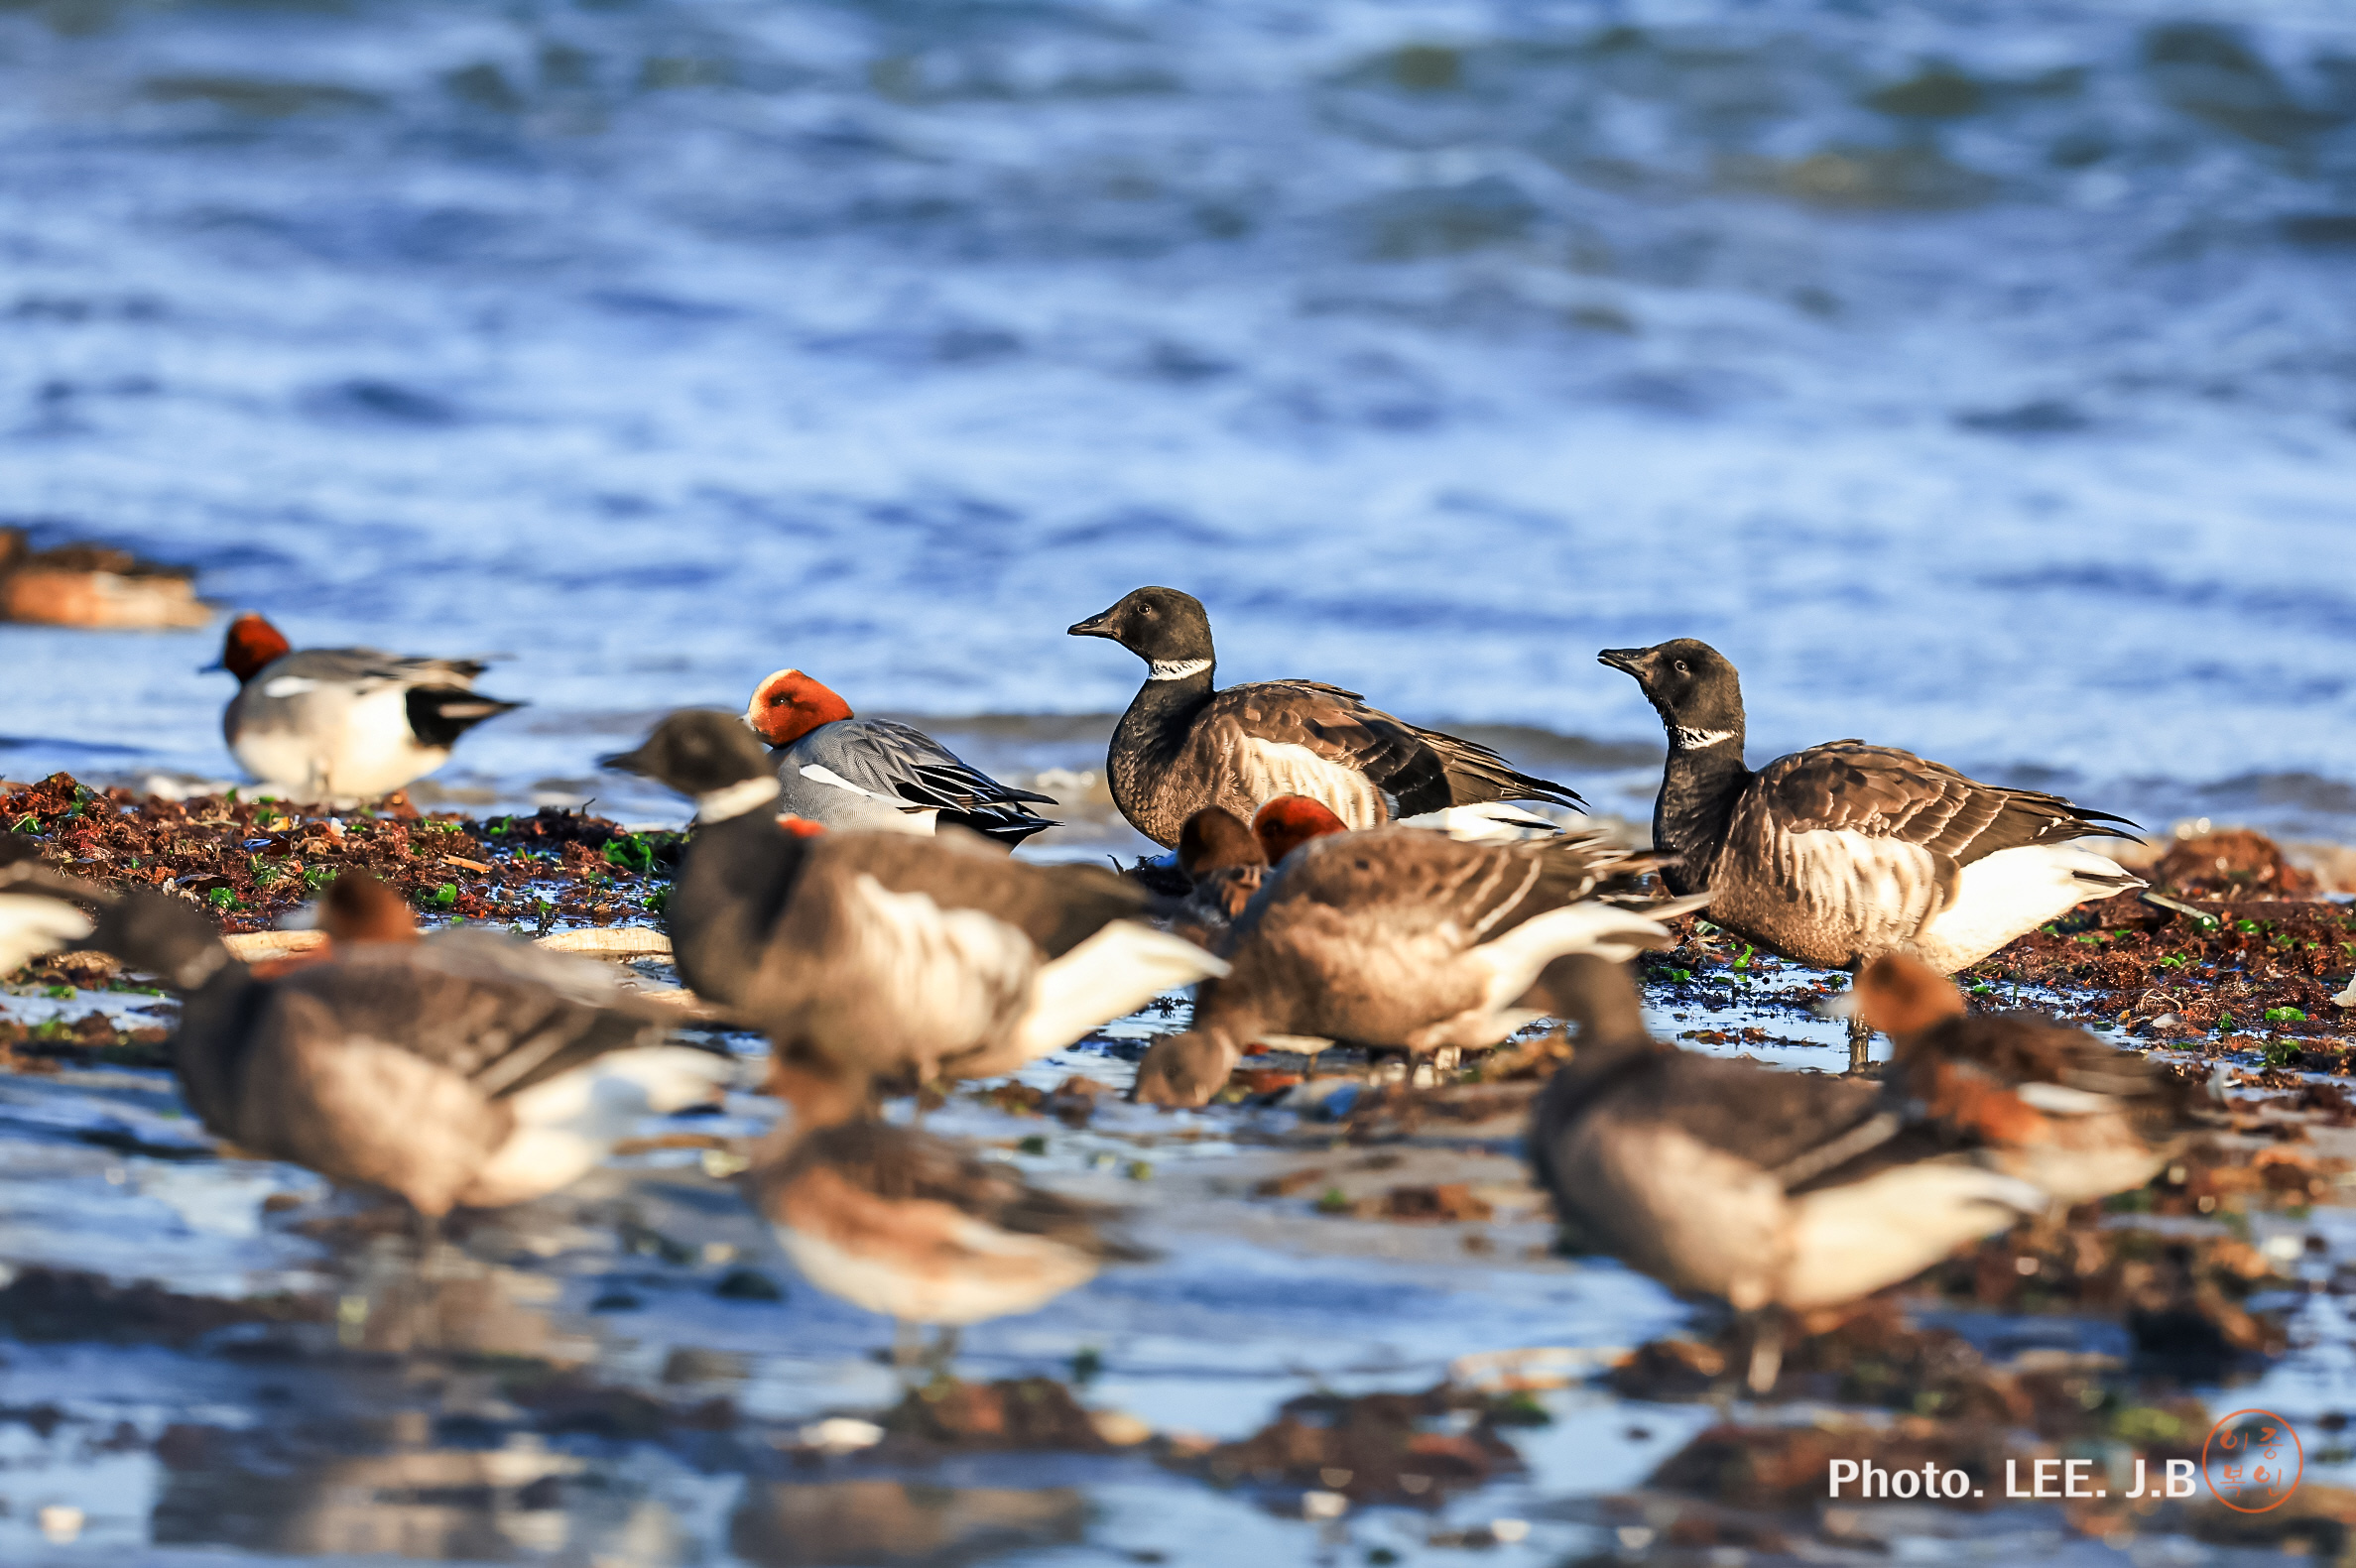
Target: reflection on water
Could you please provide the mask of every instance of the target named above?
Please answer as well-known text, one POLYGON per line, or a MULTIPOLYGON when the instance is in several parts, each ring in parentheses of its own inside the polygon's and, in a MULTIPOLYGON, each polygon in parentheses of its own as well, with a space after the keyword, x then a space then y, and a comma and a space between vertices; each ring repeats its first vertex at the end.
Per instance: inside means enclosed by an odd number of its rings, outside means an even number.
POLYGON ((1073 1544, 1083 1539, 1090 1509, 1082 1493, 1068 1489, 1031 1491, 930 1485, 891 1480, 857 1480, 826 1483, 773 1482, 752 1484, 729 1522, 728 1545, 745 1561, 768 1568, 941 1568, 984 1561, 1020 1549, 1073 1544))

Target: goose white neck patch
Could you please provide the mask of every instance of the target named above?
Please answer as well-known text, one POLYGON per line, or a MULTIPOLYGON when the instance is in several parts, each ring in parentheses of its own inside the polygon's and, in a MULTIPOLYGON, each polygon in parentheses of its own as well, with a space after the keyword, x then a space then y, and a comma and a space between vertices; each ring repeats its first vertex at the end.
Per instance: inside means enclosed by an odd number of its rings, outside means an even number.
POLYGON ((779 781, 773 776, 762 776, 695 796, 697 820, 707 823, 724 821, 758 808, 776 798, 782 792, 779 781))
POLYGON ((1675 750, 1681 751, 1702 749, 1732 739, 1734 732, 1723 730, 1703 730, 1685 727, 1676 727, 1672 732, 1675 750))
POLYGON ((1151 661, 1148 681, 1181 680, 1210 669, 1214 662, 1209 660, 1192 660, 1188 661, 1151 661))

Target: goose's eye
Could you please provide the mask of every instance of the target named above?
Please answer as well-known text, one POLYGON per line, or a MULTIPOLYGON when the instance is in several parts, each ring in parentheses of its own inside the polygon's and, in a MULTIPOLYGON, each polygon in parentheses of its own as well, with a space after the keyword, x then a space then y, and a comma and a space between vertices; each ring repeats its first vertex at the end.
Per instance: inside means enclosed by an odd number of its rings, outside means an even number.
POLYGON ((1686 676, 1691 673, 1686 663, 1682 661, 1675 661, 1674 666, 1674 672, 1681 676, 1686 676))

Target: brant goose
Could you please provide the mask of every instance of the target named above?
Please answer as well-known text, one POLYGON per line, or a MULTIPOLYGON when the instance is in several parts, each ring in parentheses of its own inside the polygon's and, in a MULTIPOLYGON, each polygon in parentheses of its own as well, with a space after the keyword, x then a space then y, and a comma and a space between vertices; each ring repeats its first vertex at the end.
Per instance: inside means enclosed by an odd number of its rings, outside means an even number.
MULTIPOLYGON (((1653 824, 1656 846, 1676 856, 1663 878, 1678 894, 1709 888, 1708 918, 1743 937, 1801 963, 1851 969, 1885 952, 1907 950, 1940 972, 1953 973, 2085 901, 2145 885, 2112 862, 2067 842, 2089 836, 2118 836, 2123 817, 2083 808, 2057 795, 1986 784, 1901 750, 1844 739, 1781 757, 1755 773, 1744 765, 1745 718, 1737 669, 1709 646, 1685 638, 1647 649, 1603 651, 1598 661, 1632 674, 1663 720, 1670 746, 1653 824)), ((1871 1030, 1852 1019, 1852 1064, 1861 1066, 1871 1030)))
POLYGON ((1912 1118, 1935 1123, 1984 1148, 1983 1163, 2037 1184, 2065 1206, 2088 1202, 2142 1186, 2165 1165, 2202 1096, 2142 1056, 2036 1015, 1971 1015, 1958 988, 1929 967, 1902 953, 1875 959, 1826 1012, 1850 1012, 1893 1039, 1895 1055, 1884 1082, 1888 1096, 1912 1118))
POLYGON ((666 909, 680 976, 700 995, 835 1070, 900 1084, 1004 1073, 1063 1046, 1167 991, 1224 971, 1225 965, 1196 945, 1143 923, 1153 899, 1134 883, 1100 867, 1022 863, 956 828, 928 839, 901 833, 832 833, 776 812, 780 784, 756 738, 734 715, 690 709, 668 716, 643 746, 602 763, 654 779, 695 799, 699 818, 666 909))
POLYGON ((925 1132, 866 1119, 860 1086, 779 1058, 769 1086, 792 1110, 761 1146, 746 1178, 755 1208, 771 1223, 782 1248, 805 1278, 825 1292, 897 1321, 905 1365, 911 1328, 930 1324, 941 1331, 932 1362, 945 1365, 961 1326, 1032 1311, 1091 1278, 1106 1265, 1149 1261, 1150 1257, 1104 1229, 1112 1212, 1035 1187, 1004 1162, 983 1160, 956 1143, 925 1132))
POLYGON ((259 614, 247 613, 231 623, 217 668, 234 673, 241 685, 224 712, 224 736, 238 763, 263 784, 304 801, 377 799, 432 773, 446 763, 458 738, 475 724, 524 704, 478 695, 471 684, 486 666, 480 661, 414 658, 361 649, 290 651, 288 640, 259 614))
MULTIPOLYGON (((1534 1109, 1529 1155, 1572 1239, 1613 1256, 1675 1289, 1714 1293, 1742 1312, 1839 1305, 1910 1277, 1957 1249, 2047 1208, 2045 1190, 1952 1150, 1936 1130, 1903 1126, 1875 1086, 1859 1079, 1798 1074, 1665 1047, 1648 1036, 1636 988, 1622 965, 1581 954, 1550 964, 1532 996, 1578 1028, 1571 1061, 1547 1084, 1534 1109)), ((1774 1383, 1780 1344, 1770 1321, 1756 1338, 1751 1384, 1761 1393, 1774 1383)))
MULTIPOLYGON (((1187 817, 1214 804, 1246 820, 1277 794, 1302 793, 1324 802, 1352 827, 1366 827, 1463 805, 1521 798, 1580 806, 1580 796, 1564 786, 1514 771, 1490 748, 1413 725, 1365 704, 1359 694, 1316 681, 1281 680, 1213 690, 1214 645, 1201 603, 1177 589, 1145 586, 1107 610, 1069 628, 1069 635, 1111 638, 1149 663, 1149 675, 1117 727, 1107 754, 1112 798, 1136 829, 1165 847, 1174 846, 1187 817)), ((1552 825, 1530 813, 1513 813, 1530 824, 1552 825)))
POLYGON ((169 1045, 188 1105, 215 1136, 253 1152, 302 1164, 332 1179, 389 1188, 431 1218, 457 1206, 501 1206, 553 1192, 597 1164, 644 1118, 709 1099, 735 1076, 726 1054, 660 1044, 673 1019, 668 1010, 634 1000, 606 968, 477 929, 419 941, 363 941, 339 948, 333 958, 264 980, 226 953, 209 921, 187 901, 132 892, 102 910, 85 944, 158 976, 185 998, 183 1019, 169 1045))
POLYGON ((1505 843, 1466 843, 1432 831, 1398 825, 1312 837, 1289 850, 1236 921, 1222 950, 1232 966, 1226 976, 1200 988, 1189 1032, 1158 1041, 1141 1063, 1135 1097, 1143 1103, 1201 1105, 1248 1046, 1262 1042, 1316 1049, 1335 1040, 1420 1052, 1493 1045, 1544 1015, 1523 1000, 1548 962, 1576 951, 1627 957, 1641 947, 1665 944, 1669 933, 1649 915, 1682 912, 1674 903, 1639 911, 1596 900, 1598 894, 1633 894, 1636 877, 1660 864, 1583 835, 1505 843))
POLYGON ((841 696, 798 669, 787 668, 767 676, 755 690, 744 719, 770 746, 782 789, 782 809, 829 828, 933 833, 937 821, 955 823, 1011 847, 1056 823, 1029 810, 1026 803, 1056 804, 1051 796, 1008 787, 967 764, 922 731, 893 721, 857 718, 841 696))

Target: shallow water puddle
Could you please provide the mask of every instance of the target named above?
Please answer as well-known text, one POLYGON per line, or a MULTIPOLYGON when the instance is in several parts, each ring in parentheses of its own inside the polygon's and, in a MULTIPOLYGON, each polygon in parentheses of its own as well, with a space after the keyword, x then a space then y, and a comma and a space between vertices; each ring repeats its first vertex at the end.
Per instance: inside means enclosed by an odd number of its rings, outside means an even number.
MULTIPOLYGON (((407 1217, 285 1166, 218 1155, 158 1070, 68 1069, 0 1078, 1 1301, 17 1328, 0 1353, 0 1561, 210 1564, 254 1558, 519 1561, 623 1565, 1025 1562, 1451 1561, 1678 1560, 1643 1481, 1720 1415, 1714 1406, 1624 1399, 1590 1380, 1631 1347, 1676 1331, 1689 1309, 1617 1264, 1559 1259, 1506 1128, 1353 1145, 1323 1107, 1277 1096, 1199 1112, 1156 1113, 1104 1096, 1080 1125, 1012 1110, 971 1086, 926 1119, 1057 1187, 1127 1209, 1126 1228, 1159 1259, 1112 1271, 1035 1314, 969 1330, 955 1365, 971 1383, 1044 1374, 1158 1435, 1148 1452, 803 1452, 828 1417, 870 1418, 901 1399, 887 1324, 803 1285, 721 1173, 772 1119, 770 1101, 738 1093, 719 1114, 649 1122, 647 1146, 551 1200, 454 1222, 423 1247, 407 1217), (1246 1438, 1296 1395, 1422 1390, 1451 1378, 1477 1387, 1526 1380, 1544 1424, 1502 1428, 1520 1463, 1471 1489, 1434 1488, 1424 1507, 1348 1504, 1298 1484, 1214 1486, 1157 1463, 1154 1453, 1246 1438), (1388 1191, 1459 1185, 1477 1217, 1425 1225, 1361 1216, 1388 1191), (85 1299, 45 1269, 115 1281, 85 1299)), ((2129 1561, 2037 1508, 1972 1518, 1866 1511, 1855 1528, 1901 1559, 2129 1561)), ((1842 1027, 1737 988, 1654 997, 1657 1029, 1722 1033, 1691 1047, 1826 1068, 1846 1060, 1842 1027)), ((2235 1400, 2266 1400, 2301 1422, 2356 1405, 2356 1334, 2335 1297, 2318 1293, 2293 1315, 2293 1350, 2235 1400)), ((1924 1312, 1991 1355, 2119 1353, 2115 1324, 2050 1316, 1924 1312)), ((1119 1092, 1146 1037, 1183 1025, 1183 1007, 1151 1010, 1017 1076, 1049 1094, 1076 1075, 1119 1092)), ((2323 1281, 2356 1250, 2356 1215, 2320 1210, 2253 1225, 2251 1242, 2323 1281)), ((2138 1561, 2211 1561, 2207 1546, 2147 1539, 2138 1561)), ((2318 1481, 2356 1475, 2348 1453, 2317 1444, 2308 1459, 2318 1481)), ((1806 1421, 1809 1407, 1771 1405, 1745 1418, 1806 1421)))

